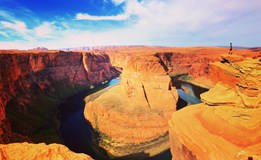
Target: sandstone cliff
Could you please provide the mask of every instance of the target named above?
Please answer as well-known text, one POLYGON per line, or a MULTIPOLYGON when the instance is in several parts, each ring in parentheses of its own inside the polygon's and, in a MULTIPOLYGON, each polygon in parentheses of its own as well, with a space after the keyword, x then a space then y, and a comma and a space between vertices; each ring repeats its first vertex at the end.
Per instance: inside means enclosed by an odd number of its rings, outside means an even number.
MULTIPOLYGON (((221 60, 221 56, 229 50, 225 48, 207 48, 203 47, 189 48, 171 48, 137 47, 124 47, 115 49, 113 48, 105 50, 111 58, 113 65, 124 68, 121 77, 121 83, 117 86, 108 89, 86 98, 85 117, 92 125, 97 132, 99 145, 106 149, 109 153, 115 156, 129 156, 133 154, 141 154, 154 155, 169 147, 165 144, 168 133, 168 129, 165 127, 172 114, 176 109, 176 104, 178 97, 176 89, 170 87, 170 80, 169 76, 184 74, 188 75, 185 80, 204 87, 213 87, 219 80, 214 80, 215 74, 213 62, 217 62, 221 60)), ((248 57, 256 58, 260 56, 260 50, 234 50, 233 53, 234 60, 240 61, 248 57)), ((183 150, 185 154, 182 154, 185 158, 190 159, 196 158, 186 146, 176 140, 179 147, 182 146, 181 151, 183 150)), ((251 95, 256 89, 258 86, 251 89, 251 95)), ((218 98, 219 96, 213 94, 213 97, 218 98)), ((205 101, 207 104, 207 97, 205 101)), ((181 117, 185 119, 188 117, 181 117)))
POLYGON ((66 160, 92 160, 92 158, 84 154, 78 154, 71 151, 66 147, 62 145, 57 144, 53 144, 47 145, 43 143, 38 144, 20 143, 11 143, 13 144, 3 145, 0 144, 0 159, 3 160, 26 160, 41 159, 66 160))
MULTIPOLYGON (((170 76, 174 76, 179 75, 186 74, 188 75, 185 81, 189 81, 192 83, 208 88, 213 87, 216 81, 212 82, 210 74, 211 74, 210 67, 211 63, 219 61, 222 55, 227 56, 228 48, 216 48, 198 47, 193 48, 178 48, 170 52, 159 52, 155 55, 160 58, 162 63, 164 64, 167 69, 170 76)), ((232 56, 238 57, 238 60, 242 60, 248 57, 256 58, 260 56, 260 50, 254 50, 248 49, 240 50, 234 49, 232 56)))
MULTIPOLYGON (((107 50, 113 64, 123 69, 120 85, 103 90, 86 98, 85 116, 87 121, 91 123, 96 132, 98 144, 114 156, 141 159, 157 154, 169 147, 168 132, 170 133, 170 143, 173 159, 260 159, 260 134, 260 79, 260 59, 246 59, 246 57, 260 58, 260 50, 235 50, 232 56, 224 55, 228 49, 216 48, 165 48, 145 47, 131 48, 127 47, 107 50), (188 107, 176 112, 177 92, 170 84, 170 79, 169 75, 188 74, 194 84, 206 83, 212 89, 201 96, 204 103, 188 107)), ((0 57, 0 98, 0 133, 2 142, 19 141, 27 141, 44 139, 49 139, 53 142, 52 132, 49 128, 53 111, 53 105, 59 100, 75 92, 87 87, 98 84, 111 78, 118 74, 115 68, 111 66, 108 55, 102 54, 95 54, 80 52, 63 52, 51 51, 39 53, 12 51, 5 51, 0 57), (11 128, 8 118, 11 119, 12 129, 30 137, 30 139, 10 132, 11 128)), ((56 159, 62 149, 58 149, 59 153, 48 149, 43 155, 53 153, 56 159)), ((14 150, 1 151, 6 156, 14 150)), ((9 147, 2 144, 0 148, 9 147)), ((24 151, 16 149, 19 153, 24 151)), ((38 148, 36 145, 31 148, 38 148)))
MULTIPOLYGON (((57 102, 70 95, 82 89, 90 87, 92 85, 96 85, 117 76, 119 72, 110 64, 110 60, 108 56, 104 54, 96 54, 81 52, 73 52, 51 51, 39 52, 27 51, 1 51, 0 58, 0 129, 0 142, 7 142, 18 141, 19 139, 14 140, 8 128, 10 119, 13 131, 29 136, 40 134, 42 130, 48 130, 48 127, 52 124, 51 120, 54 112, 56 110, 54 106, 57 102), (6 112, 8 117, 9 120, 6 120, 6 112)), ((35 136, 34 140, 38 138, 35 136)))
POLYGON ((171 80, 162 66, 158 58, 153 55, 155 54, 133 53, 129 53, 128 56, 121 56, 126 54, 124 53, 120 53, 115 55, 114 56, 114 63, 118 63, 118 66, 122 67, 123 71, 121 75, 121 80, 120 84, 116 86, 97 93, 88 97, 85 99, 86 103, 84 114, 87 121, 91 123, 93 127, 97 132, 98 140, 99 145, 105 149, 110 154, 117 157, 131 158, 134 154, 136 159, 143 159, 159 153, 169 148, 168 139, 168 121, 172 113, 176 110, 177 92, 175 89, 170 87, 171 80))
MULTIPOLYGON (((219 58, 221 61, 210 64, 209 73, 209 79, 216 85, 205 93, 201 95, 203 102, 202 104, 194 105, 189 106, 173 114, 171 120, 169 121, 170 133, 170 143, 173 159, 185 160, 198 159, 204 160, 213 159, 261 159, 261 117, 260 119, 261 111, 261 81, 259 77, 261 77, 261 58, 252 59, 250 58, 245 58, 245 56, 226 55, 219 58)), ((260 57, 260 52, 257 52, 257 57, 260 57)))
POLYGON ((261 123, 260 116, 261 112, 261 108, 251 109, 246 109, 224 105, 216 107, 210 107, 204 104, 189 106, 173 114, 173 116, 169 123, 170 127, 170 144, 173 160, 186 160, 199 159, 203 160, 216 159, 225 159, 246 160, 251 157, 255 160, 261 158, 261 136, 260 138, 261 123))

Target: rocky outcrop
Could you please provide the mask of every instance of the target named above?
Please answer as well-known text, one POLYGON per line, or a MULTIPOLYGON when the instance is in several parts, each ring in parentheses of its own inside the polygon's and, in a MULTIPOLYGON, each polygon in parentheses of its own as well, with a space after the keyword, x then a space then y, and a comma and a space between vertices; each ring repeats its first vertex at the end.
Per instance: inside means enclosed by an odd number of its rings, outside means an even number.
POLYGON ((136 159, 143 159, 159 153, 169 148, 168 139, 168 121, 172 113, 176 110, 177 92, 175 89, 170 87, 170 78, 160 63, 158 58, 151 54, 134 53, 127 56, 123 62, 115 59, 123 69, 121 76, 121 81, 119 85, 102 91, 90 96, 85 99, 86 103, 84 114, 87 121, 90 122, 97 133, 99 145, 105 149, 109 154, 118 157, 131 158, 134 154, 136 159))
POLYGON ((199 47, 197 48, 181 48, 174 52, 169 52, 157 53, 157 55, 162 61, 166 66, 170 75, 173 75, 188 74, 193 77, 197 77, 204 76, 208 75, 209 71, 209 64, 212 62, 218 61, 218 57, 225 52, 226 52, 227 49, 221 48, 213 48, 199 47))
MULTIPOLYGON (((121 77, 121 83, 114 87, 108 89, 86 98, 85 117, 92 125, 97 133, 99 145, 104 148, 111 154, 118 157, 142 154, 153 155, 166 148, 165 141, 168 134, 168 130, 165 126, 172 114, 176 109, 175 105, 178 98, 176 89, 170 87, 170 80, 168 75, 173 76, 183 74, 187 74, 189 78, 183 80, 189 81, 204 87, 212 87, 218 82, 212 79, 213 67, 212 63, 220 61, 220 56, 229 51, 227 48, 206 48, 202 47, 192 48, 159 48, 141 47, 125 48, 121 48, 113 49, 113 48, 106 50, 112 61, 113 65, 124 68, 121 77)), ((241 61, 247 57, 252 57, 256 58, 260 55, 260 51, 246 50, 233 50, 233 57, 242 57, 241 61)), ((173 145, 181 146, 180 150, 184 153, 182 155, 188 159, 192 159, 196 157, 187 146, 177 142, 181 141, 177 138, 172 142, 177 141, 173 145)), ((204 102, 207 103, 206 97, 204 102)), ((241 59, 237 58, 238 62, 241 59)), ((188 117, 182 117, 185 119, 188 117)), ((171 136, 172 140, 174 136, 171 136)))
POLYGON ((218 84, 207 93, 206 93, 201 96, 205 103, 209 105, 217 105, 228 104, 234 106, 241 107, 254 108, 261 107, 261 81, 259 77, 261 76, 261 58, 255 59, 248 59, 239 61, 239 57, 222 57, 221 62, 217 62, 212 64, 210 77, 212 81, 218 84), (227 95, 225 96, 216 96, 218 95, 227 95))
POLYGON ((215 86, 201 96, 203 103, 189 106, 174 113, 169 123, 170 129, 170 142, 173 159, 181 159, 185 160, 196 159, 206 160, 211 159, 261 159, 261 120, 260 116, 261 112, 261 93, 260 80, 261 74, 260 70, 261 64, 260 58, 253 59, 234 55, 230 56, 226 55, 221 57, 219 62, 211 63, 209 77, 215 86))
POLYGON ((214 159, 247 159, 251 157, 255 160, 261 158, 261 131, 261 121, 260 116, 261 112, 261 108, 247 109, 222 105, 217 107, 210 107, 204 104, 200 104, 187 107, 173 114, 171 121, 169 122, 170 128, 170 141, 173 160, 184 160, 199 159, 203 160, 214 159))
MULTIPOLYGON (((214 87, 212 86, 217 82, 209 79, 213 76, 209 76, 214 72, 210 71, 211 67, 211 63, 219 61, 221 56, 227 56, 228 50, 227 48, 216 48, 198 47, 195 48, 178 48, 171 52, 160 52, 155 55, 159 57, 168 70, 168 73, 172 76, 186 74, 189 76, 184 80, 206 88, 214 87)), ((242 60, 248 57, 256 58, 260 56, 260 50, 241 50, 234 49, 233 54, 229 57, 237 57, 237 61, 242 60)))
POLYGON ((66 147, 62 145, 56 144, 47 145, 43 143, 38 144, 20 143, 12 143, 14 144, 2 145, 0 143, 0 159, 3 160, 24 160, 41 159, 70 160, 76 159, 79 160, 92 160, 92 158, 84 154, 75 153, 71 151, 66 147))
MULTIPOLYGON (((9 115, 14 131, 30 136, 33 132, 39 132, 39 129, 47 127, 50 123, 54 110, 53 106, 57 101, 78 91, 84 88, 88 88, 92 85, 96 85, 117 76, 120 73, 110 64, 110 60, 108 56, 104 54, 96 54, 81 52, 73 52, 51 51, 42 52, 24 51, 1 51, 0 58, 0 126, 4 126, 8 125, 6 120, 6 112, 9 115), (35 116, 34 114, 40 114, 35 116)), ((11 142, 11 138, 0 138, 3 142, 11 142)), ((9 137, 4 135, 3 127, 2 128, 1 137, 9 137)))
MULTIPOLYGON (((260 77, 260 59, 246 59, 246 57, 260 58, 260 50, 233 50, 233 55, 222 55, 229 50, 220 48, 181 48, 128 47, 124 48, 112 48, 107 51, 113 64, 123 70, 120 84, 114 87, 105 89, 85 98, 86 104, 84 114, 86 119, 94 128, 97 143, 102 147, 112 156, 127 158, 143 159, 155 155, 169 148, 168 138, 170 132, 170 143, 173 159, 255 159, 260 158, 260 102, 260 80, 256 77, 260 77), (176 89, 171 87, 169 75, 187 74, 195 84, 211 82, 211 90, 201 96, 204 103, 187 107, 176 112, 176 104, 178 97, 176 89)), ((1 130, 0 128, 1 141, 7 142, 19 140, 31 141, 10 132, 10 124, 7 118, 11 119, 12 128, 27 135, 31 133, 37 133, 36 138, 50 132, 40 130, 49 126, 51 115, 47 106, 57 99, 71 94, 75 91, 101 83, 117 75, 118 71, 110 64, 109 57, 104 54, 95 54, 80 52, 68 52, 48 51, 40 53, 32 51, 24 53, 17 51, 6 51, 0 57, 0 87, 1 91, 0 108, 1 130), (41 113, 42 117, 34 116, 35 113, 41 113), (31 124, 38 126, 35 130, 31 124), (30 122, 24 120, 30 118, 30 122)), ((55 152, 54 156, 60 154, 55 152)), ((2 152, 5 156, 8 153, 2 152)))

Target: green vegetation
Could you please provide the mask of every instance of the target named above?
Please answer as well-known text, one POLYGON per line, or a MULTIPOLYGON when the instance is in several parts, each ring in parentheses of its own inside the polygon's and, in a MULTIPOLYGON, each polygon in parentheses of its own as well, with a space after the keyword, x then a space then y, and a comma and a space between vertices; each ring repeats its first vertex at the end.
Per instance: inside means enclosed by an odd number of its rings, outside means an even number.
MULTIPOLYGON (((12 130, 17 133, 30 137, 33 141, 37 143, 44 142, 48 144, 53 143, 62 143, 62 140, 60 138, 58 128, 59 130, 59 120, 57 117, 59 104, 65 99, 73 95, 74 94, 87 89, 87 86, 77 86, 73 88, 61 85, 62 84, 57 84, 55 89, 55 93, 50 92, 34 100, 30 106, 24 110, 16 107, 17 106, 16 102, 18 102, 15 98, 10 102, 6 108, 6 113, 8 118, 12 124, 12 130)), ((37 97, 36 95, 33 97, 37 97)))

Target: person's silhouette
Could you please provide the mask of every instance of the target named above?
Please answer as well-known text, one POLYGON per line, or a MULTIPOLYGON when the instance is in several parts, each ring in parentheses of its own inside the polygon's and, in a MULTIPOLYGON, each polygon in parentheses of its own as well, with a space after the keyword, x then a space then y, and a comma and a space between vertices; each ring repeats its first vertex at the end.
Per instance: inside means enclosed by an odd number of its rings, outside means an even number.
POLYGON ((232 54, 232 43, 230 41, 230 47, 229 54, 233 55, 232 54))

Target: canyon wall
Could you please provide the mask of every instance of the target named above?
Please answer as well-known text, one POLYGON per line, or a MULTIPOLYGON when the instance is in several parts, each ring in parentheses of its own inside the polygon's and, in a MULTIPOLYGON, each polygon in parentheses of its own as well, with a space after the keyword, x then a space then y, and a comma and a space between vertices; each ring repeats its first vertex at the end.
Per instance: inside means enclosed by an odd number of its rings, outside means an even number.
POLYGON ((207 92, 200 95, 203 103, 195 105, 188 106, 174 113, 169 123, 170 131, 170 144, 173 160, 184 160, 199 159, 203 160, 214 159, 261 159, 261 117, 260 119, 261 111, 261 67, 260 50, 257 52, 252 52, 249 56, 254 58, 245 58, 248 56, 237 55, 222 55, 219 62, 210 63, 208 78, 213 82, 214 86, 207 92))
POLYGON ((128 57, 123 53, 114 53, 114 63, 123 68, 123 71, 121 75, 121 81, 118 85, 99 92, 85 98, 86 104, 84 114, 87 121, 90 122, 97 133, 98 144, 106 150, 109 154, 122 159, 128 158, 139 159, 145 159, 160 153, 168 149, 169 148, 168 135, 168 121, 171 117, 172 113, 176 111, 176 104, 178 96, 175 88, 170 88, 171 80, 157 58, 152 54, 146 54, 138 52, 140 53, 128 53, 128 57))
POLYGON ((42 52, 24 51, 1 51, 0 58, 0 127, 0 140, 2 143, 15 141, 19 141, 19 138, 12 137, 13 134, 10 133, 10 127, 9 120, 11 120, 12 128, 15 131, 27 136, 31 136, 32 132, 37 132, 35 127, 36 125, 38 130, 47 126, 46 122, 51 123, 50 121, 53 115, 47 115, 53 113, 54 107, 49 105, 54 105, 56 100, 64 98, 82 89, 90 87, 92 85, 96 85, 119 75, 119 73, 110 63, 109 55, 103 54, 96 54, 81 52, 46 51, 42 52), (6 119, 6 111, 10 118, 11 119, 6 119), (44 113, 48 111, 53 111, 48 113, 44 113), (42 120, 38 118, 42 116, 42 120), (29 121, 25 121, 27 117, 29 121), (38 113, 40 115, 33 115, 38 113))
MULTIPOLYGON (((100 91, 85 98, 86 104, 84 114, 86 120, 93 126, 96 136, 94 140, 112 156, 133 159, 144 159, 160 153, 169 148, 169 137, 171 150, 174 159, 237 159, 260 158, 260 135, 261 125, 260 112, 260 69, 260 50, 234 50, 232 55, 227 55, 228 49, 224 48, 186 48, 128 47, 124 48, 114 48, 97 53, 50 51, 39 52, 3 51, 0 55, 0 139, 1 143, 24 141, 38 141, 50 139, 51 143, 55 139, 49 136, 53 133, 50 128, 55 112, 55 103, 76 92, 101 83, 119 75, 117 70, 123 70, 120 84, 100 91), (175 88, 171 86, 171 75, 189 74, 185 80, 211 88, 209 92, 200 95, 204 103, 186 107, 176 112, 176 105, 178 98, 178 94, 175 88), (110 58, 112 63, 116 68, 110 64, 110 58), (16 134, 10 130, 21 133, 16 134), (104 52, 108 53, 109 57, 104 52)), ((30 151, 31 147, 37 149, 31 152, 40 152, 36 146, 29 144, 11 145, 0 145, 1 155, 5 158, 16 150, 21 150, 21 145, 30 151)), ((56 158, 63 153, 64 147, 57 146, 53 148, 40 144, 43 149, 42 155, 51 155, 56 158)))
MULTIPOLYGON (((212 48, 204 47, 196 47, 194 48, 178 48, 170 52, 159 52, 155 55, 160 58, 162 63, 167 69, 170 76, 182 75, 184 74, 188 75, 184 80, 206 88, 214 87, 215 82, 210 79, 210 75, 212 71, 210 71, 210 67, 211 63, 221 60, 221 57, 228 55, 228 48, 218 48, 210 47, 212 48), (204 81, 204 83, 201 82, 204 81)), ((237 60, 242 60, 248 57, 256 58, 260 56, 260 50, 256 49, 234 49, 231 57, 237 58, 237 60)))
MULTIPOLYGON (((211 88, 217 83, 219 75, 214 70, 214 66, 212 63, 221 61, 223 58, 228 56, 228 49, 226 48, 209 48, 205 47, 187 48, 168 48, 132 47, 126 48, 110 49, 106 51, 112 60, 113 65, 123 68, 121 79, 121 83, 117 86, 108 89, 86 98, 85 117, 92 125, 97 132, 99 145, 116 157, 127 157, 131 158, 132 155, 152 156, 167 148, 165 141, 168 136, 168 129, 165 127, 172 114, 182 114, 181 119, 187 119, 186 112, 176 112, 176 105, 178 97, 176 89, 171 87, 170 76, 175 76, 184 74, 188 75, 183 80, 208 88, 211 88)), ((177 153, 181 155, 175 158, 194 159, 197 158, 187 145, 182 144, 179 136, 184 136, 175 133, 175 125, 170 126, 172 152, 174 160, 177 153)), ((248 58, 256 58, 260 56, 260 51, 256 50, 239 50, 233 49, 233 55, 229 56, 238 61, 248 58)), ((181 123, 186 120, 174 119, 171 123, 181 123)), ((184 124, 184 128, 190 128, 188 124, 184 124)), ((229 82, 234 81, 233 77, 229 82)), ((188 134, 192 131, 188 129, 188 134)), ((220 96, 215 95, 216 98, 220 96)))

